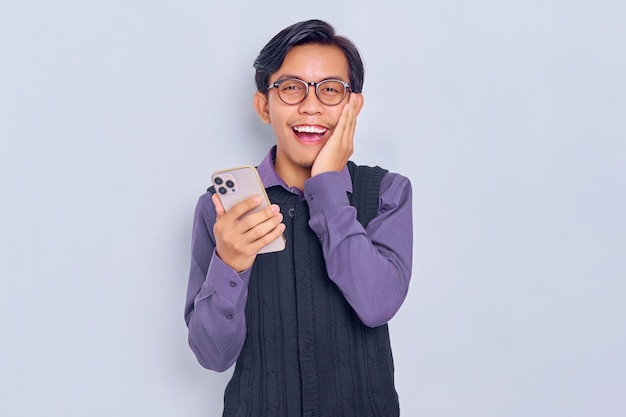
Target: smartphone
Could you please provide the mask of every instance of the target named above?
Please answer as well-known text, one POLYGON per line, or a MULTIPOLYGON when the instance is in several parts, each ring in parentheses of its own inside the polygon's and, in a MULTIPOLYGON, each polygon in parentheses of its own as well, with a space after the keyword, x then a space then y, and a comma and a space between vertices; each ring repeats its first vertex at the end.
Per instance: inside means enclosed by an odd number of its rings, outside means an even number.
MULTIPOLYGON (((247 215, 261 210, 269 206, 270 202, 261 180, 255 167, 251 166, 242 166, 238 167, 220 170, 215 172, 211 175, 211 179, 216 192, 226 211, 236 204, 246 199, 255 195, 259 195, 263 198, 261 205, 246 213, 243 217, 247 215)), ((278 238, 271 242, 260 250, 259 253, 265 253, 281 251, 285 248, 285 239, 283 233, 278 238)))

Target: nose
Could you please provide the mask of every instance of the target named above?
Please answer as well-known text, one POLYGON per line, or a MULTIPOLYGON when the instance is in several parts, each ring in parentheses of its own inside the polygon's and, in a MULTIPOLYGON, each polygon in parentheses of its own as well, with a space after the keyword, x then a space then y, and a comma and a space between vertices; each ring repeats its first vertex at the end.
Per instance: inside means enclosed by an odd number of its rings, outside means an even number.
POLYGON ((299 105, 299 112, 306 114, 315 114, 323 112, 324 106, 319 100, 316 94, 315 86, 309 86, 309 90, 308 94, 305 98, 299 105))

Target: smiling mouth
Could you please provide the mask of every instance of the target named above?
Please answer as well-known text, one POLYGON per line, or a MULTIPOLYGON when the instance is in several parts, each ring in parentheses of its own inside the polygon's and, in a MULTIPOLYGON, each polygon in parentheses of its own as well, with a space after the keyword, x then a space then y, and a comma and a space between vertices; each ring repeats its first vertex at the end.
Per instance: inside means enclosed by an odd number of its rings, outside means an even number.
POLYGON ((294 126, 293 130, 298 138, 303 141, 309 142, 320 141, 324 136, 328 129, 319 126, 305 125, 294 126))

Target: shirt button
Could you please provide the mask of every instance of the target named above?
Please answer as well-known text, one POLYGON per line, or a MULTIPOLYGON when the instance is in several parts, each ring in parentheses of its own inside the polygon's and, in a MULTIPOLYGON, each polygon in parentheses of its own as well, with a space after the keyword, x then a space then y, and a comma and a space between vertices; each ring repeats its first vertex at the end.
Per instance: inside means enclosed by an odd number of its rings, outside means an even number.
POLYGON ((231 319, 234 317, 233 314, 228 314, 227 313, 226 318, 230 320, 231 319))
POLYGON ((230 281, 229 284, 231 287, 236 287, 237 285, 237 283, 233 281, 230 281))
POLYGON ((313 201, 314 199, 314 195, 312 194, 308 194, 307 196, 307 200, 309 201, 313 201))

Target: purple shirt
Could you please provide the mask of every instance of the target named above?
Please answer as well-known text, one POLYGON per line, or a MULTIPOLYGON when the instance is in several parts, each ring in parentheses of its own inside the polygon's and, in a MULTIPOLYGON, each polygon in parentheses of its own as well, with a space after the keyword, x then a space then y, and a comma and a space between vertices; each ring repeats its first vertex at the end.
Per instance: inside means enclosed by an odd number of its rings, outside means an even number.
MULTIPOLYGON (((347 166, 342 172, 327 172, 308 179, 304 185, 304 191, 286 185, 274 170, 275 146, 257 168, 265 188, 278 185, 307 200, 310 216, 309 226, 319 237, 329 277, 333 280, 364 324, 373 327, 386 323, 395 315, 406 297, 412 269, 412 193, 410 181, 405 177, 395 173, 388 173, 382 178, 377 216, 371 220, 365 230, 356 218, 356 209, 350 205, 346 192, 352 192, 352 184, 347 166)), ((223 262, 216 253, 213 230, 216 214, 210 193, 204 193, 197 203, 193 224, 191 264, 185 308, 185 318, 189 331, 189 344, 201 365, 220 372, 226 370, 236 361, 244 342, 246 333, 245 310, 250 269, 237 273, 223 262)))

